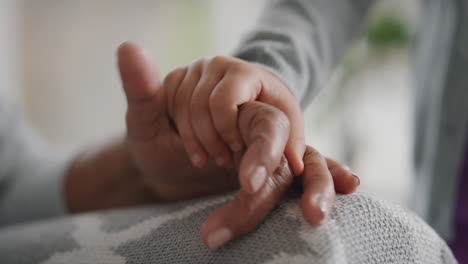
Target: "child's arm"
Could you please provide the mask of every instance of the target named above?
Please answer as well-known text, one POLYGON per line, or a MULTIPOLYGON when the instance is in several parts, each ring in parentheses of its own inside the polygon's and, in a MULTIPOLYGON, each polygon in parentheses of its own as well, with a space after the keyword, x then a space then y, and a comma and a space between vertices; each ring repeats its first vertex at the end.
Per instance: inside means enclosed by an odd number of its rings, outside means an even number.
POLYGON ((234 53, 234 57, 256 64, 271 72, 281 80, 291 91, 300 102, 302 108, 308 105, 313 97, 317 93, 328 77, 350 42, 364 28, 366 15, 375 0, 270 0, 267 4, 259 20, 253 29, 248 32, 234 53))

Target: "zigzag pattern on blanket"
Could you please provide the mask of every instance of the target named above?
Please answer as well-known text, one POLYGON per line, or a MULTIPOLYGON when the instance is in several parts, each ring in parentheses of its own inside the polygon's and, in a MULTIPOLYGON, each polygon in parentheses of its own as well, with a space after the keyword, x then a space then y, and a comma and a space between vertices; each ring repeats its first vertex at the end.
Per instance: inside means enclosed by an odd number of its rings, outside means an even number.
POLYGON ((200 226, 209 214, 219 205, 232 197, 230 196, 216 197, 173 204, 105 212, 72 217, 0 231, 0 256, 7 263, 205 263, 384 263, 456 263, 450 251, 443 240, 419 218, 398 207, 358 194, 338 197, 330 220, 320 228, 312 227, 303 220, 298 203, 298 193, 291 193, 274 211, 256 231, 216 251, 209 251, 202 245, 199 235, 200 226), (69 230, 58 236, 53 234, 58 230, 69 230))

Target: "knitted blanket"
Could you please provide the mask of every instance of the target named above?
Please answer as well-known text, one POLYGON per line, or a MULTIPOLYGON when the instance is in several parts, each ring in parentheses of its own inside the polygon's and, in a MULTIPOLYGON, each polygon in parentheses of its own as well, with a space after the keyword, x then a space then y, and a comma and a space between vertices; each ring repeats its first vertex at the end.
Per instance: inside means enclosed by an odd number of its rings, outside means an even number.
POLYGON ((233 196, 213 197, 177 203, 87 214, 14 227, 8 227, 0 230, 0 263, 42 263, 46 264, 61 263, 241 263, 337 263, 341 264, 392 263, 456 263, 446 243, 427 225, 419 218, 403 209, 361 194, 338 196, 330 220, 321 227, 312 227, 303 219, 298 204, 298 193, 290 193, 256 231, 215 251, 207 250, 201 242, 199 232, 202 223, 213 210, 233 196))

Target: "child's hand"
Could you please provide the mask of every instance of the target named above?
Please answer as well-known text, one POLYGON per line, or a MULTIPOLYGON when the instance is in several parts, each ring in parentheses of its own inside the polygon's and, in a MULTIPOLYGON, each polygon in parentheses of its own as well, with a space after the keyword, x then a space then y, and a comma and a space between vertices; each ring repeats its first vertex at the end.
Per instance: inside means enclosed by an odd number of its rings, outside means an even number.
MULTIPOLYGON (((213 157, 219 166, 226 166, 232 162, 232 152, 241 152, 244 146, 237 123, 238 117, 238 107, 246 102, 257 100, 276 107, 285 113, 289 120, 291 127, 289 138, 285 150, 285 154, 293 171, 297 175, 301 174, 303 169, 303 163, 302 159, 305 149, 303 122, 299 106, 295 98, 285 85, 271 73, 256 65, 231 57, 218 56, 210 59, 200 59, 185 67, 179 68, 168 74, 164 81, 163 86, 167 96, 169 114, 173 119, 187 151, 194 165, 201 167, 205 165, 209 156, 213 157)), ((270 155, 266 154, 258 157, 257 162, 253 162, 251 167, 239 172, 241 174, 248 174, 252 180, 253 189, 259 189, 267 175, 271 175, 278 166, 279 161, 269 159, 270 155)))

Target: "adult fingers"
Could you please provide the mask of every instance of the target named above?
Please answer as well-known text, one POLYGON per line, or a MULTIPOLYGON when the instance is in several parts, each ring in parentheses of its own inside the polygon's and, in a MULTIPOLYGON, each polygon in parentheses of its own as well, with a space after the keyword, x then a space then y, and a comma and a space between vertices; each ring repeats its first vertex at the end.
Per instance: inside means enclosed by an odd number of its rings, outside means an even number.
POLYGON ((246 103, 240 107, 239 126, 241 134, 247 146, 247 150, 242 157, 239 166, 239 179, 242 189, 248 193, 254 193, 261 189, 269 176, 271 176, 279 165, 289 134, 289 122, 286 116, 281 111, 274 107, 258 101, 255 101, 246 103))
POLYGON ((153 128, 164 111, 164 107, 160 90, 160 85, 159 72, 153 60, 147 52, 140 46, 134 43, 126 42, 119 46, 117 54, 120 75, 127 101, 128 106, 126 119, 127 123, 128 136, 140 139, 148 138, 154 133, 154 129, 148 129, 149 125, 153 128))
POLYGON ((319 225, 325 221, 331 210, 335 197, 335 193, 333 179, 328 167, 327 161, 318 151, 307 145, 304 156, 304 171, 302 177, 304 192, 301 198, 301 209, 306 220, 313 225, 319 225))
POLYGON ((355 192, 357 188, 360 184, 360 180, 358 176, 351 171, 347 166, 340 163, 330 158, 326 158, 326 162, 333 179, 335 191, 341 194, 349 194, 355 192))
POLYGON ((284 112, 290 121, 291 131, 286 147, 285 153, 291 167, 295 175, 301 175, 303 168, 303 163, 302 158, 304 153, 305 147, 304 127, 301 112, 297 101, 285 85, 269 72, 259 70, 253 66, 246 63, 237 63, 236 66, 230 68, 224 77, 218 84, 213 91, 210 97, 210 107, 215 127, 220 135, 234 151, 241 148, 241 142, 237 133, 237 129, 238 107, 244 103, 250 101, 258 100, 273 106, 284 112))
POLYGON ((286 86, 275 76, 272 73, 264 71, 262 75, 261 83, 262 87, 262 92, 259 96, 259 100, 263 101, 276 107, 285 113, 289 120, 291 130, 288 141, 286 145, 285 154, 293 173, 297 176, 302 174, 304 168, 303 157, 306 147, 305 143, 304 128, 304 123, 299 105, 296 98, 294 96, 286 86))
POLYGON ((267 216, 277 204, 291 183, 293 178, 292 174, 288 167, 286 159, 283 158, 281 164, 259 192, 252 194, 248 193, 241 189, 235 197, 235 199, 222 206, 210 215, 203 225, 201 234, 203 243, 210 249, 215 249, 236 238, 253 231, 267 216))

